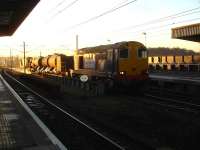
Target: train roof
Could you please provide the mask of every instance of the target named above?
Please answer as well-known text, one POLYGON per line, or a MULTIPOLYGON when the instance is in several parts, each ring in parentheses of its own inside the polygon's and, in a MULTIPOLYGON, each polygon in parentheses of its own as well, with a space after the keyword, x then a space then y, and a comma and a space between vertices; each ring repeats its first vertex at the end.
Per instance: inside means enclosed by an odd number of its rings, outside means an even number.
POLYGON ((130 43, 140 44, 143 45, 142 43, 135 41, 123 41, 125 42, 120 42, 112 44, 105 45, 101 45, 93 47, 88 47, 80 49, 78 51, 79 55, 81 53, 90 53, 105 52, 107 50, 112 49, 116 49, 121 47, 126 46, 130 43))
POLYGON ((0 36, 9 36, 13 34, 19 26, 24 20, 32 10, 37 4, 40 0, 1 0, 0 11, 0 36))

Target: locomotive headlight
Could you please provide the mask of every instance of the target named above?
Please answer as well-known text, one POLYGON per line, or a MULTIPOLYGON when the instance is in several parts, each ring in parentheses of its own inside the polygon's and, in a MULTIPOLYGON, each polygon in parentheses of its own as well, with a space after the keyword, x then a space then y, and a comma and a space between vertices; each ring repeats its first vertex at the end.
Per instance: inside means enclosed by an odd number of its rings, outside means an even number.
POLYGON ((120 75, 124 75, 126 73, 122 71, 121 73, 120 71, 120 75))

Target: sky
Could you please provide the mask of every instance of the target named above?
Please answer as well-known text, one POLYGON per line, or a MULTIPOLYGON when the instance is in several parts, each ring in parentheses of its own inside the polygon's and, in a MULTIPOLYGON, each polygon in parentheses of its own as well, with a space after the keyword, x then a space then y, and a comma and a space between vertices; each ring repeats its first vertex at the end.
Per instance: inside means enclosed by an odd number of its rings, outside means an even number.
POLYGON ((43 56, 54 53, 72 54, 74 49, 76 48, 76 35, 79 35, 79 48, 94 46, 132 40, 142 42, 148 47, 179 47, 194 50, 200 53, 200 43, 175 39, 171 39, 171 28, 200 22, 200 0, 167 0, 163 1, 159 0, 82 0, 40 0, 40 1, 30 14, 11 37, 0 37, 0 55, 10 55, 10 48, 12 51, 12 55, 22 55, 23 45, 23 40, 26 44, 27 56, 39 56, 41 51, 43 56))

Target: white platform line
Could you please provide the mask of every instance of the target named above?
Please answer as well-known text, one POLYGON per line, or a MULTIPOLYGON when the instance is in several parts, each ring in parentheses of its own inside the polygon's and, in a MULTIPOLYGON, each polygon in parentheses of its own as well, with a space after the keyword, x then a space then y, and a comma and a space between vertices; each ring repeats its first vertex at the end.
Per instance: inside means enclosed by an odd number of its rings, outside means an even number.
POLYGON ((41 98, 54 107, 59 110, 63 113, 70 117, 71 118, 76 121, 80 124, 84 126, 98 135, 104 139, 111 143, 117 147, 122 150, 124 150, 126 149, 111 139, 105 136, 101 133, 96 130, 83 122, 71 114, 62 109, 50 101, 44 97, 40 95, 25 85, 24 85, 18 81, 13 77, 6 73, 8 76, 20 84, 27 89, 41 98))
POLYGON ((61 150, 67 150, 67 149, 62 143, 48 128, 37 116, 28 106, 20 97, 15 91, 7 82, 8 81, 4 81, 6 80, 0 75, 0 77, 4 83, 11 92, 19 102, 24 108, 31 116, 40 127, 43 130, 47 136, 56 147, 61 150))

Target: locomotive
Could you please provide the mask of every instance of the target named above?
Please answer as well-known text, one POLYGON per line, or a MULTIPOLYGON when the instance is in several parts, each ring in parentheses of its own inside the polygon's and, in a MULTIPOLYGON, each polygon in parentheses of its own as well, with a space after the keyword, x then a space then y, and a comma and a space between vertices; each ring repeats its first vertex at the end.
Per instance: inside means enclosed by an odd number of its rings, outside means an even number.
POLYGON ((121 42, 113 44, 96 46, 97 47, 89 47, 75 50, 74 56, 68 56, 61 54, 57 54, 51 55, 44 57, 33 58, 30 64, 30 68, 31 72, 36 73, 47 74, 55 74, 64 76, 76 81, 80 82, 81 77, 86 77, 86 80, 82 81, 89 86, 88 84, 92 83, 96 83, 96 85, 102 85, 102 83, 104 87, 112 87, 117 84, 125 85, 129 85, 136 84, 144 82, 148 79, 148 74, 147 72, 148 68, 148 64, 147 49, 142 43, 134 41, 130 41, 126 42, 121 42))
POLYGON ((94 79, 103 80, 108 80, 116 82, 121 82, 121 81, 126 84, 131 83, 130 81, 139 81, 146 80, 148 77, 147 71, 148 67, 147 55, 147 51, 144 45, 138 42, 130 41, 128 42, 123 42, 107 45, 105 45, 80 49, 75 52, 74 59, 74 67, 73 76, 87 75, 91 80, 96 80, 94 79))

